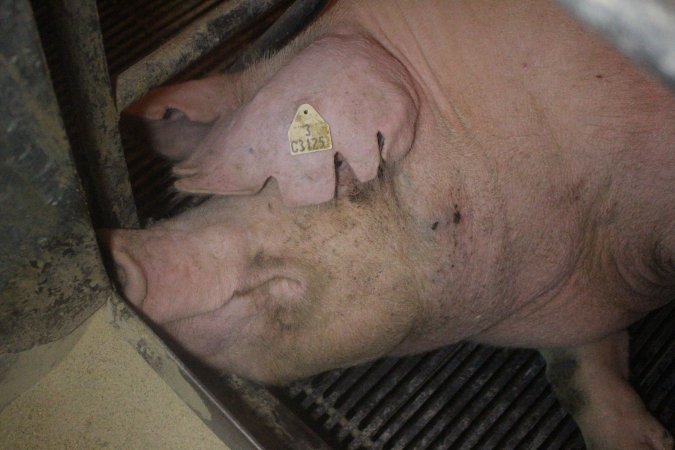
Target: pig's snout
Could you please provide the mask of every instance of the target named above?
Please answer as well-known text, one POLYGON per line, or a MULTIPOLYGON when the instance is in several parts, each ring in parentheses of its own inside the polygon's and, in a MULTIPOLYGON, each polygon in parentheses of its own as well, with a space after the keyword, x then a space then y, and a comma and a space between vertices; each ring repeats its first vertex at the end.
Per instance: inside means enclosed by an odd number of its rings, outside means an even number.
POLYGON ((137 307, 141 306, 147 294, 147 278, 142 266, 137 262, 129 252, 125 250, 122 242, 122 238, 117 230, 102 230, 98 232, 99 238, 108 250, 112 260, 113 275, 117 285, 126 299, 137 307))
POLYGON ((113 250, 112 255, 114 262, 114 269, 116 278, 119 286, 122 290, 123 294, 128 301, 140 308, 147 294, 147 280, 142 268, 129 254, 122 250, 113 250))

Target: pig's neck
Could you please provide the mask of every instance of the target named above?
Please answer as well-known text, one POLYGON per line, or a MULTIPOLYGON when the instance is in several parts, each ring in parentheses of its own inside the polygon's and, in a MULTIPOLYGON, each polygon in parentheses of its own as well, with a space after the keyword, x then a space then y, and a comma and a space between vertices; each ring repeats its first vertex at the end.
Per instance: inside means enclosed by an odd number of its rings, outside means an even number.
POLYGON ((466 70, 458 63, 451 63, 447 55, 458 55, 458 48, 450 48, 443 44, 457 40, 437 33, 452 33, 454 20, 452 3, 443 14, 422 14, 408 2, 362 2, 349 18, 359 22, 408 69, 416 83, 421 102, 415 143, 412 151, 400 165, 400 171, 393 183, 399 205, 406 213, 413 238, 421 287, 426 289, 421 294, 424 314, 417 327, 399 349, 400 353, 417 352, 469 338, 493 327, 520 307, 511 275, 516 270, 512 256, 507 203, 512 202, 504 196, 500 169, 494 156, 497 148, 483 146, 477 134, 484 132, 474 125, 480 119, 474 110, 459 108, 453 100, 459 85, 450 75, 466 70))
MULTIPOLYGON (((619 168, 628 167, 635 148, 646 149, 659 138, 646 133, 627 137, 621 130, 639 129, 673 130, 666 114, 656 127, 658 112, 651 111, 653 100, 666 97, 599 39, 583 32, 580 26, 551 3, 543 2, 438 2, 376 1, 359 3, 353 18, 360 23, 410 71, 418 86, 421 105, 415 148, 402 163, 396 187, 401 206, 406 209, 419 244, 418 253, 434 254, 433 265, 424 268, 428 315, 402 351, 418 351, 470 337, 485 336, 488 341, 514 345, 555 345, 548 333, 561 334, 547 325, 527 330, 534 340, 522 340, 523 318, 544 310, 579 322, 588 308, 588 287, 574 287, 590 223, 601 223, 610 210, 605 208, 613 199, 636 195, 627 205, 640 203, 637 192, 611 179, 619 168), (632 105, 645 110, 641 115, 632 105)), ((594 312, 608 317, 621 314, 620 307, 594 312)), ((667 161, 667 149, 654 147, 653 151, 667 161)), ((657 210, 666 208, 665 203, 643 214, 658 217, 657 210)), ((625 179, 638 179, 639 173, 623 173, 625 179)), ((640 240, 638 229, 635 236, 623 236, 624 240, 640 240)), ((599 254, 608 249, 591 249, 599 254)), ((597 333, 612 331, 598 328, 597 333)), ((597 268, 605 276, 606 268, 597 268)))

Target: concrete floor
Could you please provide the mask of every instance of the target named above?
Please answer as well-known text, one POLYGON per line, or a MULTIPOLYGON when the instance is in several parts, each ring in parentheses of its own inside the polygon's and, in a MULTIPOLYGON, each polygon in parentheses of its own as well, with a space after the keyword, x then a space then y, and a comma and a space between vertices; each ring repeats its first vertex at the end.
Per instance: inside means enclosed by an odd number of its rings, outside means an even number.
POLYGON ((148 365, 138 353, 106 321, 105 311, 101 309, 90 319, 85 332, 68 356, 34 386, 12 402, 0 414, 0 449, 228 449, 148 365))

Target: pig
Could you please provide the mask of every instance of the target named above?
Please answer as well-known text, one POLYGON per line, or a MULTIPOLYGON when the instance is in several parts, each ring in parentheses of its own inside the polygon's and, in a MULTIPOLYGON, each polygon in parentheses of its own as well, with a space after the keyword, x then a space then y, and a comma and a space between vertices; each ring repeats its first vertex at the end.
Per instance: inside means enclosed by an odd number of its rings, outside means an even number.
POLYGON ((629 382, 627 326, 675 297, 675 100, 673 94, 554 4, 543 0, 463 1, 343 0, 285 48, 245 70, 158 88, 127 109, 127 117, 137 117, 156 151, 173 160, 178 191, 214 195, 202 205, 144 230, 109 230, 101 233, 113 257, 121 292, 138 311, 190 353, 214 368, 269 383, 279 383, 389 355, 410 355, 465 340, 493 345, 538 348, 547 362, 547 375, 562 403, 574 416, 590 449, 673 449, 673 436, 651 416, 629 382))

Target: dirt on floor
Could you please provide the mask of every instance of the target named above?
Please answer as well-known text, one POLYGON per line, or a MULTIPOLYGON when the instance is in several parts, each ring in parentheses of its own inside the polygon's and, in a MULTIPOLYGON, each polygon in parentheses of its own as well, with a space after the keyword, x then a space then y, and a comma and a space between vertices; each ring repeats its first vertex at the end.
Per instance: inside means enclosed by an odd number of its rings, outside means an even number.
POLYGON ((105 307, 92 316, 83 335, 68 355, 33 387, 16 399, 0 412, 0 449, 214 449, 228 449, 148 365, 143 359, 118 333, 106 320, 105 307))

